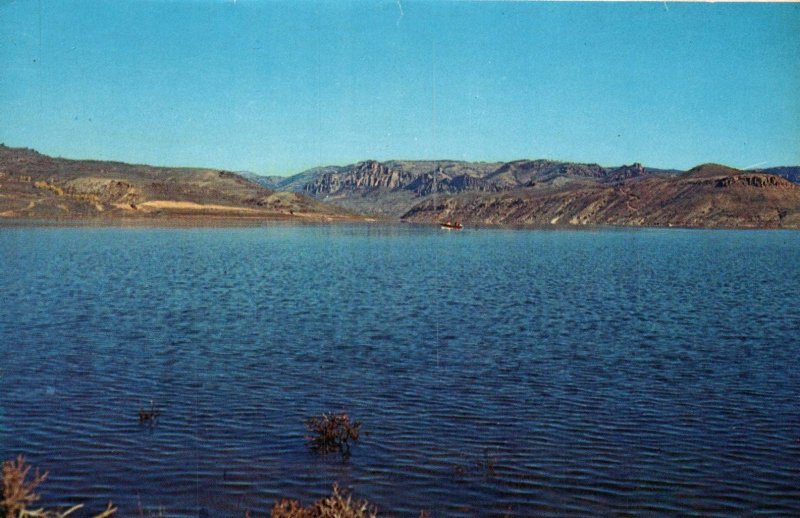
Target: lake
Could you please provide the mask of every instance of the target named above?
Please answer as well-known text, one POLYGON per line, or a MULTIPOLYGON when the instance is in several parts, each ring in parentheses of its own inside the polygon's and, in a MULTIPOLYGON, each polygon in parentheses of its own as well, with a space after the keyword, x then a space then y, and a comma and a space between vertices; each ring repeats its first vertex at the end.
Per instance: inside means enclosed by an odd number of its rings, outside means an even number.
POLYGON ((275 500, 286 497, 308 502, 329 493, 334 481, 393 516, 418 516, 423 509, 435 516, 738 515, 800 515, 800 232, 659 229, 531 230, 470 229, 448 233, 432 226, 377 225, 267 226, 240 228, 5 227, 0 229, 0 449, 4 460, 24 452, 33 465, 50 471, 39 503, 51 507, 85 503, 95 513, 113 499, 123 516, 162 512, 165 516, 266 516, 275 500), (363 423, 363 434, 348 456, 312 453, 305 442, 304 419, 325 411, 345 411, 363 423), (163 413, 154 427, 138 423, 138 411, 153 400, 163 413))

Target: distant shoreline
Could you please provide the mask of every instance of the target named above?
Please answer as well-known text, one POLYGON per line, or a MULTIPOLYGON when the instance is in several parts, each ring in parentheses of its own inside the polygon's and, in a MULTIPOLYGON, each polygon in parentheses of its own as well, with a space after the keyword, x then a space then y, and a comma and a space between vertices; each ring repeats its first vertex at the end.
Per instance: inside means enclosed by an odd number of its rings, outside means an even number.
MULTIPOLYGON (((179 216, 171 215, 167 217, 135 218, 66 218, 62 219, 20 218, 0 218, 0 228, 39 227, 88 228, 209 228, 249 228, 279 226, 283 227, 300 226, 359 225, 384 225, 438 228, 438 223, 414 222, 394 219, 365 217, 347 218, 318 218, 300 219, 292 216, 282 217, 214 216, 179 216)), ((556 224, 551 225, 499 224, 484 224, 465 225, 466 231, 473 230, 564 231, 589 232, 595 231, 658 230, 750 231, 798 231, 800 228, 761 226, 763 227, 687 226, 607 225, 586 225, 556 224)))
POLYGON ((385 221, 373 218, 353 217, 311 217, 305 218, 301 216, 240 216, 218 215, 170 215, 166 216, 118 218, 62 218, 56 219, 36 218, 0 217, 0 228, 5 227, 100 227, 117 228, 121 227, 142 228, 154 227, 199 228, 230 227, 251 227, 275 225, 307 225, 366 224, 385 221))

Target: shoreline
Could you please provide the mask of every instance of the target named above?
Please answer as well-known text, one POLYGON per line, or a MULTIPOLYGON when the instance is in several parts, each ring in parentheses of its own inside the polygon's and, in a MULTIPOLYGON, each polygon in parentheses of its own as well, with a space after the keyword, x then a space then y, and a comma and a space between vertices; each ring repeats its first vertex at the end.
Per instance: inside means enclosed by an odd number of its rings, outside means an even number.
MULTIPOLYGON (((405 225, 419 227, 438 227, 440 223, 412 221, 374 216, 353 216, 281 215, 259 216, 202 214, 203 215, 176 215, 129 218, 34 218, 0 217, 0 228, 31 227, 104 228, 215 228, 238 227, 242 228, 280 225, 284 226, 355 225, 405 225)), ((800 227, 756 226, 705 226, 582 224, 581 225, 491 224, 482 223, 472 224, 466 223, 465 230, 483 230, 590 231, 661 230, 751 231, 799 231, 800 227)))
POLYGON ((383 222, 378 218, 373 218, 354 216, 298 214, 292 215, 255 215, 185 214, 173 214, 165 216, 106 218, 40 218, 0 217, 0 227, 98 227, 188 227, 237 227, 260 226, 276 224, 305 225, 364 223, 383 222))

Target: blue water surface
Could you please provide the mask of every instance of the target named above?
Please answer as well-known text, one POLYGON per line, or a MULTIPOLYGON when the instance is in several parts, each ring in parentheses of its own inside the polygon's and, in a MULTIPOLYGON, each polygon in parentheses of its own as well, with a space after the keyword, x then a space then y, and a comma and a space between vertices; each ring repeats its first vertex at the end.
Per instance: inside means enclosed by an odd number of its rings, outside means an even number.
POLYGON ((31 463, 50 472, 39 503, 52 507, 86 503, 86 516, 113 500, 123 516, 161 513, 166 516, 265 516, 279 497, 308 502, 329 493, 334 481, 393 516, 418 516, 423 509, 435 516, 744 515, 800 516, 800 232, 785 231, 621 230, 522 230, 468 229, 458 233, 411 225, 266 226, 243 228, 0 227, 0 453, 7 460, 23 452, 31 463), (306 446, 304 419, 325 411, 345 411, 362 422, 364 433, 348 456, 315 454, 306 446), (152 400, 163 412, 155 426, 139 425, 137 412, 152 400))

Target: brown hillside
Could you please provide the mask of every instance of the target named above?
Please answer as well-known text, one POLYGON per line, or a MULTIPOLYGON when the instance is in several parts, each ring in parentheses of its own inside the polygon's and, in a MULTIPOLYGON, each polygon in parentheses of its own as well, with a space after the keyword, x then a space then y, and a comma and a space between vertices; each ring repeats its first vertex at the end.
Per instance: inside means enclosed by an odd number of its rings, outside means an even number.
POLYGON ((18 149, 0 145, 0 217, 13 218, 69 219, 94 218, 147 218, 177 216, 271 218, 338 218, 348 216, 344 210, 326 205, 298 193, 277 193, 256 184, 234 173, 210 169, 168 168, 88 160, 72 160, 49 157, 28 149, 18 149))
POLYGON ((467 193, 442 200, 435 212, 430 201, 423 202, 409 211, 403 218, 410 221, 429 222, 444 219, 456 219, 473 224, 584 225, 684 226, 691 227, 760 228, 800 228, 800 187, 778 176, 739 170, 716 165, 702 165, 682 175, 661 175, 634 176, 614 182, 600 181, 592 183, 567 184, 557 188, 530 188, 498 193, 467 193))

